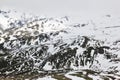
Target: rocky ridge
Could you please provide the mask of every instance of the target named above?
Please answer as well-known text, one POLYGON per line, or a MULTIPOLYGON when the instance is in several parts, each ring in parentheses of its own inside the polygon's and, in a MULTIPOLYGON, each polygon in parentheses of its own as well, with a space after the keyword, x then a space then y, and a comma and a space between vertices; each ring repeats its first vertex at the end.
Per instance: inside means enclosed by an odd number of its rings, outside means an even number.
MULTIPOLYGON (((22 20, 18 20, 25 23, 21 25, 22 24, 16 23, 17 22, 16 20, 14 24, 13 22, 14 27, 12 26, 11 26, 3 31, 1 31, 0 40, 0 74, 3 75, 11 75, 20 74, 28 72, 34 72, 49 71, 60 70, 64 72, 66 70, 71 70, 90 69, 98 72, 119 73, 120 67, 118 63, 119 63, 119 41, 117 37, 117 40, 112 41, 108 40, 111 39, 111 34, 113 37, 116 33, 112 32, 111 26, 108 30, 107 27, 102 27, 104 28, 97 27, 90 21, 88 24, 84 23, 75 25, 73 24, 66 24, 68 20, 69 21, 66 17, 58 19, 54 18, 43 18, 35 17, 32 19, 29 18, 23 19, 27 21, 26 22, 22 20), (99 39, 99 36, 100 38, 102 34, 103 39, 99 39), (104 65, 104 64, 108 64, 109 65, 104 65), (15 26, 18 25, 20 26, 15 26), (108 33, 111 32, 113 33, 108 33)), ((2 10, 1 13, 3 13, 2 10)), ((9 18, 9 16, 6 17, 9 18)), ((11 25, 11 23, 8 24, 11 25)), ((118 26, 117 29, 119 28, 118 26)))

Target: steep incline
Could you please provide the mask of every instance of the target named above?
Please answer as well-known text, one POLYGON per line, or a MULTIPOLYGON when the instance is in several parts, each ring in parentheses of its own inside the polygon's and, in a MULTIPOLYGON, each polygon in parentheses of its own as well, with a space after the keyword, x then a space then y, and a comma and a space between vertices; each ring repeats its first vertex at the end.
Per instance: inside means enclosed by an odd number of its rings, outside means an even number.
MULTIPOLYGON (((102 27, 98 24, 90 20, 86 25, 86 23, 76 24, 68 24, 69 20, 67 17, 56 19, 58 18, 42 18, 38 17, 28 18, 24 17, 24 21, 23 18, 19 19, 12 23, 6 23, 9 25, 8 28, 1 30, 0 41, 0 74, 3 75, 15 74, 19 74, 27 72, 32 72, 36 71, 38 72, 43 71, 47 71, 60 70, 64 72, 66 70, 72 70, 89 69, 100 72, 107 72, 118 73, 120 72, 119 57, 120 57, 119 52, 119 48, 120 50, 119 44, 120 40, 118 34, 120 29, 119 24, 115 25, 110 25, 106 27, 106 25, 102 26, 102 27)), ((10 12, 6 13, 8 12, 1 11, 1 16, 3 16, 3 13, 7 15, 11 13, 10 12)), ((113 18, 109 18, 110 21, 113 18)), ((0 24, 4 25, 4 22, 0 24)), ((11 19, 15 20, 14 18, 11 19)), ((9 16, 6 17, 9 18, 9 16)))

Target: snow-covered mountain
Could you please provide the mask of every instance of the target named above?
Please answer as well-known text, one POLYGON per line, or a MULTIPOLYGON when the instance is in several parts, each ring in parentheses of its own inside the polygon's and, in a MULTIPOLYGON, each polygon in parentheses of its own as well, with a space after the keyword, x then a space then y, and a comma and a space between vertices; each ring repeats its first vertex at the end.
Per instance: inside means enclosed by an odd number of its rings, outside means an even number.
MULTIPOLYGON (((0 28, 1 32, 0 37, 0 74, 3 75, 15 75, 30 72, 36 72, 40 73, 47 72, 52 72, 59 71, 63 72, 68 71, 72 71, 72 73, 68 73, 64 75, 70 78, 69 74, 73 74, 73 72, 79 71, 86 69, 90 70, 95 71, 97 77, 98 75, 97 73, 102 73, 99 75, 108 74, 106 75, 111 74, 115 75, 116 73, 117 78, 120 79, 120 64, 119 66, 120 60, 119 49, 120 49, 119 45, 120 39, 119 35, 120 27, 120 20, 118 17, 110 16, 111 15, 104 16, 100 18, 93 19, 86 22, 80 22, 80 24, 70 24, 69 18, 67 16, 59 18, 42 18, 38 16, 28 16, 27 18, 25 14, 18 14, 15 10, 14 14, 12 11, 0 11, 0 24, 1 24, 0 28)), ((102 80, 103 77, 99 76, 102 80)), ((92 80, 98 80, 96 79, 92 78, 94 79, 92 80)))

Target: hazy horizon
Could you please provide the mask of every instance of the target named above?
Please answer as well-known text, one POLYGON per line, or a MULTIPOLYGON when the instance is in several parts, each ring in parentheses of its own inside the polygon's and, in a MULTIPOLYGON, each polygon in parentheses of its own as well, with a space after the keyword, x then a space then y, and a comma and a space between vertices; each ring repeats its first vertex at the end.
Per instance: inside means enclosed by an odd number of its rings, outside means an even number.
POLYGON ((1 0, 0 3, 0 8, 3 9, 14 9, 18 11, 31 13, 36 14, 48 16, 53 17, 66 16, 70 16, 75 18, 76 19, 83 17, 84 18, 100 16, 105 15, 109 15, 107 14, 118 16, 120 15, 120 9, 119 11, 120 7, 119 8, 120 4, 120 0, 1 0))

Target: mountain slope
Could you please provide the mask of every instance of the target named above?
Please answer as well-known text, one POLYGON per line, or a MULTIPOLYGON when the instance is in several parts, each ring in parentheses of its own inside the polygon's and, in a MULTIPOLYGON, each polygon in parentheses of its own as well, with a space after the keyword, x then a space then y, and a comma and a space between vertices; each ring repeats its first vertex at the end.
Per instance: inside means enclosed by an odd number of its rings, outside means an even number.
MULTIPOLYGON (((86 25, 86 23, 76 24, 71 24, 69 23, 69 19, 67 17, 61 18, 47 18, 33 17, 32 19, 23 17, 26 19, 22 20, 17 20, 25 22, 24 24, 17 26, 20 23, 13 22, 14 27, 10 26, 2 31, 1 35, 0 36, 0 69, 1 75, 13 75, 25 73, 30 72, 37 72, 41 73, 47 71, 49 74, 49 71, 53 71, 61 70, 59 71, 64 72, 67 70, 76 70, 78 71, 82 69, 89 69, 98 72, 104 73, 104 72, 116 74, 119 74, 120 67, 119 62, 119 38, 118 33, 120 28, 118 24, 112 27, 110 24, 107 28, 105 23, 103 27, 99 26, 97 22, 95 24, 94 22, 90 20, 86 25), (26 22, 24 21, 27 20, 26 22)), ((110 21, 113 18, 109 18, 110 21)), ((0 24, 4 25, 4 22, 0 24)), ((5 14, 8 15, 8 13, 5 14)))

